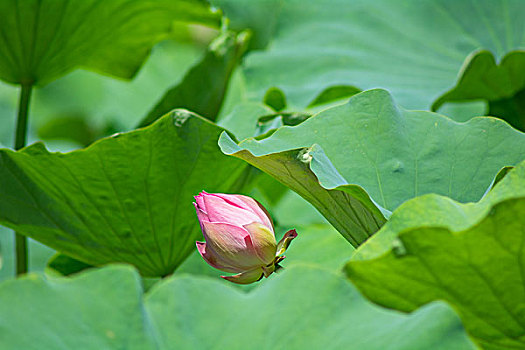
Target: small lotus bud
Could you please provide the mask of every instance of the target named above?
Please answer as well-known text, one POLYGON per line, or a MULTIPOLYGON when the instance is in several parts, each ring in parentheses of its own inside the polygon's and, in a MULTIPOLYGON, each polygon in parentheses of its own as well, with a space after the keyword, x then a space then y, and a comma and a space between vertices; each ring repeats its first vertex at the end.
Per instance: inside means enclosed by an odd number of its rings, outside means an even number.
POLYGON ((278 263, 285 257, 281 256, 297 233, 293 230, 287 232, 278 244, 275 239, 273 223, 268 213, 260 203, 249 197, 241 195, 219 194, 211 194, 203 191, 195 197, 194 204, 204 237, 206 242, 196 242, 198 251, 209 265, 220 270, 238 274, 231 276, 220 276, 234 283, 247 284, 260 280, 263 276, 267 277, 279 267, 278 263))

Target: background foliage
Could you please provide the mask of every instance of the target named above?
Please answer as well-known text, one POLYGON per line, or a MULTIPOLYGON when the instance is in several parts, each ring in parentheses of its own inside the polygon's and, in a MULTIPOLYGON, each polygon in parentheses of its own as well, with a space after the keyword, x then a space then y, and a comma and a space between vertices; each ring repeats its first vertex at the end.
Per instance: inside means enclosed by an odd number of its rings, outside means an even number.
POLYGON ((525 2, 518 0, 400 0, 349 1, 287 0, 0 0, 0 146, 0 291, 0 349, 243 349, 256 347, 263 349, 517 349, 525 347, 524 243, 525 135, 525 2), (293 227, 300 234, 288 250, 283 271, 256 285, 229 285, 196 252, 194 242, 202 237, 191 201, 200 190, 249 194, 264 204, 275 221, 277 238, 293 227), (15 278, 14 236, 8 227, 29 238, 29 274, 15 278), (28 147, 15 151, 16 114, 25 98, 29 108, 28 147))

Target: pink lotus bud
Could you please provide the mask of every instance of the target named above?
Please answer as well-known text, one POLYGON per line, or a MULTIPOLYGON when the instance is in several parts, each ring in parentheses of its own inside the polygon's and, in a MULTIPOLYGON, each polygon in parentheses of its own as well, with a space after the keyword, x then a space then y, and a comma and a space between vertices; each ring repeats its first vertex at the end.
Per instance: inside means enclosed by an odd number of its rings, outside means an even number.
POLYGON ((211 194, 203 191, 195 197, 194 203, 205 240, 205 242, 196 242, 198 251, 208 264, 220 270, 238 274, 231 276, 220 276, 234 283, 247 284, 260 280, 263 276, 267 277, 279 267, 278 263, 284 259, 282 255, 297 233, 293 230, 287 232, 281 241, 277 244, 275 239, 273 223, 269 215, 262 205, 252 198, 241 195, 219 194, 211 194))

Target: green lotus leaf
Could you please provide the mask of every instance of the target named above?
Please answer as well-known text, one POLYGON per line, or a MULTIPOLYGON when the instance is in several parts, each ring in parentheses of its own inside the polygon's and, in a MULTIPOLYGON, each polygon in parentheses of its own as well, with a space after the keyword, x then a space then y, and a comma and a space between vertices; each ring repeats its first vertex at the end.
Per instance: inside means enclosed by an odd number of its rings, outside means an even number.
POLYGON ((233 287, 214 280, 189 276, 173 277, 156 285, 143 297, 138 274, 129 266, 112 266, 80 274, 72 278, 48 278, 32 275, 0 284, 0 349, 50 350, 83 349, 178 349, 260 349, 298 349, 343 348, 368 350, 391 349, 474 349, 455 313, 443 303, 435 303, 409 315, 379 308, 366 301, 344 277, 318 268, 298 266, 289 269, 249 293, 244 293, 233 287), (19 305, 26 305, 24 312, 20 312, 19 305))
POLYGON ((488 114, 502 118, 518 129, 525 131, 525 77, 525 50, 509 52, 497 65, 495 58, 491 52, 487 51, 478 52, 468 57, 462 69, 457 85, 444 94, 433 103, 432 109, 437 110, 443 103, 450 102, 477 100, 489 101, 489 110, 488 114))
POLYGON ((161 276, 171 273, 195 248, 195 241, 202 237, 192 204, 193 196, 203 190, 214 192, 239 191, 247 169, 247 164, 223 155, 216 144, 223 129, 185 110, 175 110, 149 127, 103 139, 84 149, 65 154, 48 152, 40 142, 17 152, 0 149, 0 223, 85 263, 97 266, 112 262, 125 262, 135 265, 145 276, 161 276))
POLYGON ((321 112, 296 126, 283 126, 265 137, 247 139, 238 144, 232 141, 227 134, 221 135, 220 145, 223 152, 241 158, 271 175, 312 203, 349 242, 357 246, 379 229, 393 210, 409 199, 428 193, 437 193, 462 202, 476 201, 481 198, 502 166, 513 166, 525 158, 525 134, 513 129, 506 123, 498 119, 485 117, 475 118, 466 123, 459 123, 436 113, 405 110, 394 102, 387 91, 376 89, 354 95, 347 103, 321 112))
POLYGON ((483 49, 491 51, 498 59, 511 51, 525 48, 525 39, 522 15, 525 11, 525 2, 519 0, 499 1, 489 0, 467 1, 432 0, 423 1, 411 0, 400 2, 385 0, 370 1, 364 0, 273 0, 213 0, 214 4, 220 7, 236 26, 252 28, 266 50, 252 52, 247 58, 244 71, 249 98, 260 101, 269 87, 278 87, 286 94, 289 104, 303 108, 327 87, 342 85, 353 86, 361 90, 379 87, 388 89, 400 104, 411 109, 428 109, 435 99, 450 89, 465 59, 471 52, 483 49))
POLYGON ((173 29, 174 22, 197 23, 216 27, 220 18, 219 14, 211 11, 206 2, 194 0, 12 0, 0 0, 0 79, 14 84, 31 85, 35 84, 43 85, 65 74, 75 68, 82 67, 123 78, 131 78, 138 70, 156 42, 166 38, 173 29))
POLYGON ((456 86, 434 102, 431 109, 436 110, 444 103, 450 101, 461 101, 481 99, 490 101, 494 101, 511 97, 521 90, 525 88, 525 51, 514 51, 507 54, 498 65, 494 56, 490 51, 481 51, 469 56, 462 70, 461 75, 456 86))
POLYGON ((216 119, 222 105, 232 73, 240 61, 245 51, 249 41, 249 35, 245 32, 235 35, 230 32, 223 33, 210 44, 204 56, 195 66, 191 68, 180 83, 168 90, 141 122, 139 126, 143 127, 151 123, 174 108, 185 108, 213 121, 216 119))
POLYGON ((468 332, 479 345, 486 349, 516 349, 525 347, 525 305, 524 274, 525 210, 525 161, 507 174, 479 203, 462 204, 445 197, 431 194, 414 199, 404 204, 394 212, 390 221, 373 237, 359 248, 355 255, 345 268, 346 274, 365 295, 373 301, 387 307, 409 312, 436 300, 444 300, 457 310, 468 332))

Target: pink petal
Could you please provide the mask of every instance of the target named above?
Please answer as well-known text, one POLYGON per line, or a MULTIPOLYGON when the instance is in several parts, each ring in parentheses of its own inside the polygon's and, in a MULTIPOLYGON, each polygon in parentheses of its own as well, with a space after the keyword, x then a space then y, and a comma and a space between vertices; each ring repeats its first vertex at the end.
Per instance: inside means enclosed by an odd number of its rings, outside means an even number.
POLYGON ((274 227, 273 222, 270 215, 266 209, 259 202, 254 199, 250 197, 239 195, 240 199, 241 200, 248 206, 251 208, 252 212, 256 213, 261 220, 262 224, 274 231, 274 227))
MULTIPOLYGON (((205 212, 201 209, 200 209, 198 205, 199 204, 193 203, 195 207, 199 222, 200 223, 203 221, 209 221, 208 217, 205 212)), ((203 227, 201 223, 201 228, 203 231, 203 227)))
POLYGON ((269 228, 264 225, 257 222, 254 222, 243 226, 249 232, 254 249, 257 255, 261 260, 264 265, 268 265, 274 260, 276 252, 277 246, 274 234, 269 228))
POLYGON ((263 273, 262 269, 258 268, 260 269, 256 269, 249 271, 248 271, 231 276, 220 276, 223 278, 231 282, 239 284, 248 284, 253 283, 258 281, 263 277, 263 273))
POLYGON ((263 264, 256 253, 248 231, 241 227, 225 223, 219 223, 203 221, 204 231, 203 231, 206 241, 207 246, 220 257, 221 261, 225 262, 228 266, 245 271, 250 270, 263 264))
POLYGON ((199 253, 208 264, 213 267, 220 270, 228 272, 240 272, 241 270, 233 268, 228 266, 227 262, 221 261, 220 257, 215 254, 212 250, 207 247, 206 243, 197 241, 196 243, 197 247, 199 253))
POLYGON ((195 196, 194 198, 199 209, 201 209, 204 213, 208 213, 207 212, 204 201, 204 195, 206 195, 206 192, 202 191, 199 195, 195 196))
POLYGON ((273 230, 274 228, 273 223, 269 214, 265 208, 256 200, 250 197, 242 195, 220 194, 212 194, 220 197, 238 207, 249 211, 253 213, 258 216, 260 220, 256 220, 273 230))
POLYGON ((239 208, 247 210, 249 209, 239 197, 241 197, 241 195, 226 194, 220 193, 213 193, 209 195, 218 197, 222 199, 230 204, 238 207, 239 208))
POLYGON ((255 221, 259 222, 260 220, 257 215, 249 211, 230 204, 220 197, 212 195, 206 195, 203 197, 209 222, 229 223, 237 226, 241 226, 255 221))

